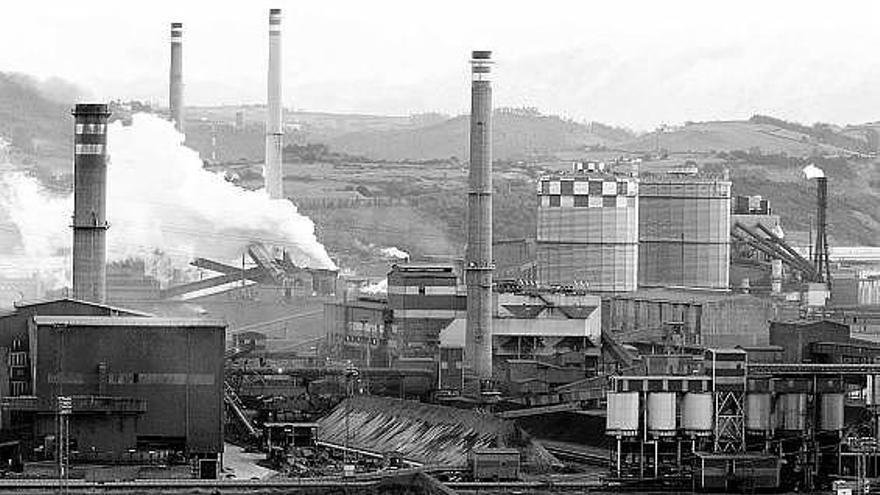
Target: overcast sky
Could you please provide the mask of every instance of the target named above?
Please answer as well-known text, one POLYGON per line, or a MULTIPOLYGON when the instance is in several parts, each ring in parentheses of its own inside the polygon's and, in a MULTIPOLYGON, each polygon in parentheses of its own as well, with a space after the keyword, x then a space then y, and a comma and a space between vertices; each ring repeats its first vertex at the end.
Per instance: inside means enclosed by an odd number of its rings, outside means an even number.
POLYGON ((465 113, 469 104, 467 59, 471 49, 492 49, 496 60, 495 106, 535 106, 545 112, 643 129, 690 120, 736 119, 764 113, 809 123, 820 121, 843 123, 880 120, 880 1, 836 1, 578 0, 321 0, 220 2, 203 0, 51 1, 32 0, 0 3, 0 71, 18 71, 43 77, 58 76, 86 88, 92 98, 139 98, 167 105, 169 22, 184 21, 184 72, 187 104, 260 103, 265 99, 268 7, 284 8, 284 105, 312 111, 402 114, 429 111, 465 113))

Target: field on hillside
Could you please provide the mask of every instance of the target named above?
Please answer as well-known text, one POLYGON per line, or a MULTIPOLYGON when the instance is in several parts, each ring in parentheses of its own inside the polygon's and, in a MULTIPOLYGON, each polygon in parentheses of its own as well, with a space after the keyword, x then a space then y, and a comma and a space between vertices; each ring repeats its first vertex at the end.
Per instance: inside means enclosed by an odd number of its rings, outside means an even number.
POLYGON ((766 154, 776 154, 783 153, 793 156, 805 156, 826 153, 838 153, 847 151, 838 147, 820 142, 813 136, 774 125, 741 121, 717 122, 694 123, 669 129, 663 132, 646 134, 634 140, 618 144, 616 148, 624 151, 637 152, 651 152, 657 149, 662 149, 672 153, 712 153, 721 151, 748 150, 758 150, 766 154))

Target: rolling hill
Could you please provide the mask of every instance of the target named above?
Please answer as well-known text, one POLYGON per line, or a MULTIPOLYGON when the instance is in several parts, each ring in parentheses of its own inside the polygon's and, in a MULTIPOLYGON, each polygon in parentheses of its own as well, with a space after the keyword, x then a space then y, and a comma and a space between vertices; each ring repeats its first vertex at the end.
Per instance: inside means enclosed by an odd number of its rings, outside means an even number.
MULTIPOLYGON (((494 158, 498 160, 513 160, 552 155, 561 151, 582 149, 588 146, 612 144, 635 137, 630 132, 598 124, 586 125, 554 116, 543 115, 531 109, 497 109, 494 115, 494 158)), ((349 133, 329 140, 328 144, 334 150, 379 160, 430 160, 455 158, 466 161, 469 132, 469 116, 463 115, 436 124, 418 128, 377 132, 361 132, 349 133)))
POLYGON ((40 157, 42 167, 58 168, 69 162, 72 150, 73 120, 70 113, 73 104, 63 104, 53 100, 39 85, 37 81, 25 75, 9 73, 0 73, 0 136, 10 142, 12 148, 11 155, 18 161, 31 164, 33 157, 40 157))
POLYGON ((632 152, 651 152, 661 148, 670 153, 707 153, 754 150, 766 154, 785 154, 791 156, 806 156, 819 154, 864 153, 876 150, 876 144, 871 142, 871 134, 865 132, 843 131, 819 124, 810 127, 764 116, 755 116, 746 121, 719 121, 690 123, 677 127, 670 127, 658 132, 647 133, 615 147, 620 150, 632 152))

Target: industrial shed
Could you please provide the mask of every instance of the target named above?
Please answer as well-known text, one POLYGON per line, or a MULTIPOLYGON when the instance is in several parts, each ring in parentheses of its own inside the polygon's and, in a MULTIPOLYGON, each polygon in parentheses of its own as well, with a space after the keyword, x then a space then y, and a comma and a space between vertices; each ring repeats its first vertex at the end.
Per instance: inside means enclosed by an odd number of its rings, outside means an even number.
POLYGON ((58 397, 71 397, 72 408, 69 421, 69 437, 75 449, 72 460, 109 462, 130 461, 140 452, 178 453, 190 458, 218 459, 223 450, 223 380, 225 323, 217 320, 156 318, 121 316, 36 316, 28 319, 27 330, 29 375, 32 387, 29 393, 3 398, 4 426, 7 430, 30 432, 23 439, 34 453, 54 440, 58 397))
POLYGON ((733 294, 722 292, 664 289, 648 289, 625 294, 608 295, 602 297, 602 329, 622 341, 635 341, 646 336, 662 335, 665 326, 671 323, 681 323, 683 334, 683 344, 691 344, 709 347, 761 346, 769 344, 769 322, 776 315, 770 301, 745 294, 733 294))

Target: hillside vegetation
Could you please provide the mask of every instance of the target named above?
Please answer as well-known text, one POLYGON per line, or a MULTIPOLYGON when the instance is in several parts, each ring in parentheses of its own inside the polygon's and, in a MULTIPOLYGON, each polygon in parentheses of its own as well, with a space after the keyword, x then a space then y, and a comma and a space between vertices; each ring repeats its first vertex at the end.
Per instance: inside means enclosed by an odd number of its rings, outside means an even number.
MULTIPOLYGON (((642 135, 596 123, 584 124, 541 114, 533 109, 498 109, 494 121, 495 188, 494 203, 494 227, 497 240, 535 235, 535 180, 546 171, 569 169, 571 160, 610 159, 619 156, 646 156, 645 168, 694 160, 703 167, 729 169, 735 193, 768 197, 788 233, 806 235, 815 210, 814 183, 803 178, 800 170, 810 162, 824 168, 829 177, 829 233, 833 245, 857 244, 880 245, 880 167, 875 157, 867 155, 878 143, 870 125, 841 128, 825 125, 804 125, 760 115, 746 121, 692 123, 662 132, 642 135), (658 145, 666 159, 657 160, 658 145)), ((377 248, 392 245, 416 254, 459 255, 465 241, 468 116, 449 118, 436 114, 408 117, 308 115, 300 129, 287 135, 289 146, 285 151, 286 192, 294 198, 340 198, 393 199, 392 203, 344 208, 307 208, 328 248, 348 266, 361 267, 377 248)), ((71 172, 72 119, 69 104, 57 103, 28 78, 0 74, 0 135, 12 142, 14 161, 33 165, 44 179, 57 171, 71 172)), ((204 110, 202 115, 219 123, 212 130, 210 121, 193 125, 187 142, 209 157, 211 132, 217 136, 218 160, 245 161, 233 165, 244 186, 259 187, 264 134, 258 122, 262 108, 249 108, 245 128, 234 127, 235 112, 225 107, 216 111, 204 110)), ((383 261, 371 270, 380 275, 387 268, 383 261)))
POLYGON ((73 119, 70 113, 73 105, 53 101, 44 89, 39 87, 40 83, 30 77, 18 74, 0 73, 0 136, 9 141, 12 146, 12 155, 18 162, 31 163, 34 156, 40 157, 42 166, 55 168, 63 166, 64 161, 69 161, 72 151, 73 119))
MULTIPOLYGON (((493 126, 494 158, 500 160, 518 160, 550 156, 559 151, 576 150, 591 146, 612 144, 635 137, 631 132, 599 124, 587 125, 553 116, 543 115, 533 109, 497 109, 494 114, 493 126)), ((468 155, 469 116, 464 115, 422 128, 376 132, 358 132, 346 134, 330 140, 328 144, 335 150, 381 160, 424 160, 456 158, 465 162, 468 155)))
POLYGON ((616 148, 627 152, 651 152, 659 149, 671 153, 713 153, 723 151, 750 151, 768 154, 786 154, 792 156, 850 153, 864 153, 876 151, 876 144, 869 142, 869 134, 848 135, 827 125, 819 124, 810 127, 765 116, 755 116, 747 121, 723 121, 688 123, 680 127, 667 128, 658 132, 648 133, 630 141, 619 144, 616 148))

